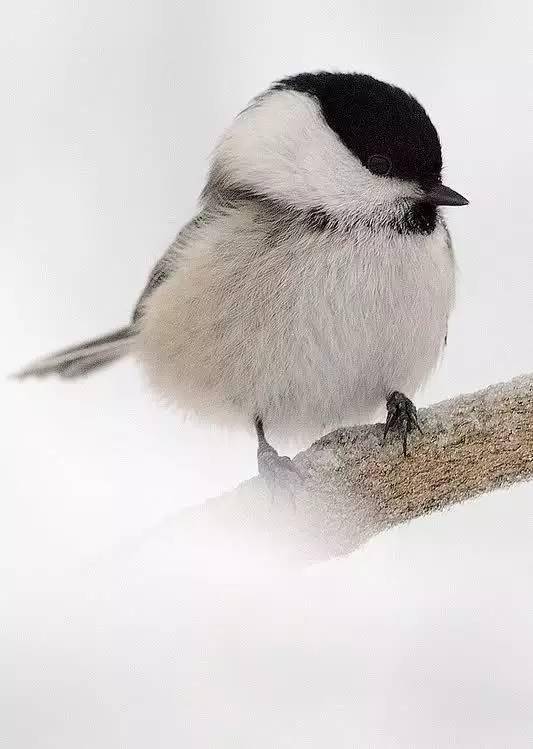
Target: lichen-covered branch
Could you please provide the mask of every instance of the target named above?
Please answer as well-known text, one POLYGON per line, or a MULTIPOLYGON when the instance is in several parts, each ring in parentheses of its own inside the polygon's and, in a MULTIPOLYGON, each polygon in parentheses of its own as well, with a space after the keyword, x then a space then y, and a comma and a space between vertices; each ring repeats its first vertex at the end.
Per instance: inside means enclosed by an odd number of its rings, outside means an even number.
POLYGON ((301 563, 326 559, 351 552, 380 531, 447 506, 508 485, 533 478, 533 375, 529 375, 471 394, 457 397, 420 411, 419 418, 424 434, 412 436, 409 456, 404 460, 398 439, 382 447, 383 424, 340 429, 325 436, 294 459, 306 478, 305 492, 297 498, 296 507, 282 501, 274 504, 259 477, 248 481, 233 491, 182 512, 172 524, 179 536, 200 545, 214 534, 233 549, 252 549, 282 564, 301 563))

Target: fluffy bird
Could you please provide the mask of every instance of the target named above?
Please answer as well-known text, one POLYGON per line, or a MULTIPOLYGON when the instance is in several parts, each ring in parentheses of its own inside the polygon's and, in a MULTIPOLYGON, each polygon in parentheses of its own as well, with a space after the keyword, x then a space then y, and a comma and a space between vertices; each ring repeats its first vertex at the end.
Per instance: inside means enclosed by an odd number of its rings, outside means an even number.
POLYGON ((467 205, 467 199, 441 183, 442 159, 438 134, 425 110, 414 97, 399 88, 361 73, 304 73, 276 82, 238 115, 217 145, 195 217, 185 225, 152 271, 128 325, 112 333, 38 360, 18 374, 22 377, 55 374, 68 378, 83 376, 130 354, 140 362, 153 385, 166 399, 210 422, 254 427, 258 438, 258 469, 271 486, 298 477, 291 459, 280 455, 266 439, 307 435, 369 418, 382 403, 388 408, 385 435, 392 426, 400 429, 405 454, 408 432, 419 425, 411 398, 436 365, 443 347, 454 298, 454 258, 449 234, 439 206, 467 205))

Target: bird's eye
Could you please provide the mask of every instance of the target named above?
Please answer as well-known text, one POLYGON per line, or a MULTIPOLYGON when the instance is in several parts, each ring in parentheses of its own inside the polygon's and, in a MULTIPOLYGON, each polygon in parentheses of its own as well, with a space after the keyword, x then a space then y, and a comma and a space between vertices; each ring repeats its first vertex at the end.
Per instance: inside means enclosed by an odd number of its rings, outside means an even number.
POLYGON ((384 176, 388 175, 390 172, 392 167, 391 160, 386 156, 376 154, 370 156, 367 161, 367 168, 373 173, 377 175, 384 176))

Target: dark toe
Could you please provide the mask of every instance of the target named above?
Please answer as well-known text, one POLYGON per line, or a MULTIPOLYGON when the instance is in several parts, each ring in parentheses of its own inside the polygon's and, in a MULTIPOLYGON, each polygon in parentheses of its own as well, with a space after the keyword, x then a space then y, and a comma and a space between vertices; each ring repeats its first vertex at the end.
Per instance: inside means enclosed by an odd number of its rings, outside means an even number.
POLYGON ((402 437, 403 455, 407 457, 407 448, 408 434, 416 428, 422 434, 422 430, 418 422, 417 410, 414 404, 409 398, 399 391, 394 391, 388 398, 386 402, 387 408, 387 417, 384 430, 383 443, 384 445, 390 428, 397 427, 402 437))

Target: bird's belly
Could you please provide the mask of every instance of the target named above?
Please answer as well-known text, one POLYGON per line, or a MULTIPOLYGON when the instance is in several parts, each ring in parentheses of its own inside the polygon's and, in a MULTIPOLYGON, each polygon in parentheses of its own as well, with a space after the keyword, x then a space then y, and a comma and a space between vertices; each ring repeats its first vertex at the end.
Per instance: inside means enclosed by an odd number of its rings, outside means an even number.
POLYGON ((292 431, 301 431, 306 424, 316 433, 345 423, 366 421, 380 408, 393 390, 399 390, 412 397, 437 364, 443 345, 454 294, 453 260, 445 241, 428 241, 417 258, 396 256, 380 260, 379 267, 336 264, 319 282, 303 284, 308 292, 297 297, 293 330, 288 329, 279 358, 272 361, 269 383, 276 383, 277 401, 269 406, 271 422, 292 431))
POLYGON ((220 269, 214 268, 212 285, 206 289, 203 275, 201 289, 189 281, 178 289, 170 282, 157 289, 148 305, 139 338, 139 354, 154 385, 169 400, 211 422, 250 424, 255 415, 261 415, 270 434, 310 435, 345 423, 369 419, 392 390, 401 390, 411 397, 436 365, 446 332, 447 320, 453 297, 453 272, 443 250, 411 263, 396 262, 377 269, 339 262, 338 251, 334 261, 319 266, 316 261, 284 275, 284 285, 269 283, 263 272, 261 287, 253 286, 258 276, 257 269, 250 269, 250 288, 245 275, 239 289, 219 282, 220 269))
POLYGON ((370 419, 376 410, 385 404, 386 397, 395 389, 412 397, 437 363, 446 332, 446 317, 426 303, 394 314, 388 304, 376 300, 372 310, 363 315, 357 310, 346 310, 344 315, 324 315, 306 328, 317 330, 316 336, 296 335, 286 341, 285 366, 273 360, 268 377, 269 391, 265 381, 265 401, 268 405, 268 418, 272 427, 279 426, 280 430, 301 431, 307 427, 318 433, 349 422, 360 422, 370 419))

